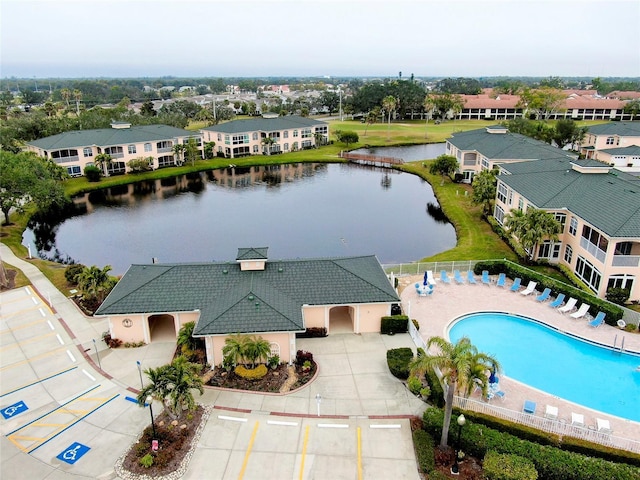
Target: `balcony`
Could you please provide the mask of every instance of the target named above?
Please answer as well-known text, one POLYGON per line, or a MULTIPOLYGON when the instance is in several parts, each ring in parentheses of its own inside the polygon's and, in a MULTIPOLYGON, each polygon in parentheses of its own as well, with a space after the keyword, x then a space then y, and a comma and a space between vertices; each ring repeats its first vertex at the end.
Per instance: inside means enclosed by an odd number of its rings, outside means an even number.
POLYGON ((79 156, 67 156, 69 157, 64 157, 52 158, 53 161, 57 164, 73 162, 78 162, 79 160, 79 156))
POLYGON ((613 257, 612 266, 617 267, 636 267, 640 266, 640 256, 636 255, 614 255, 613 257))
POLYGON ((167 147, 158 147, 157 150, 158 153, 173 153, 173 147, 171 146, 167 147))
POLYGON ((602 263, 604 263, 606 255, 606 252, 602 250, 596 245, 593 244, 583 237, 581 237, 580 242, 580 246, 602 263))

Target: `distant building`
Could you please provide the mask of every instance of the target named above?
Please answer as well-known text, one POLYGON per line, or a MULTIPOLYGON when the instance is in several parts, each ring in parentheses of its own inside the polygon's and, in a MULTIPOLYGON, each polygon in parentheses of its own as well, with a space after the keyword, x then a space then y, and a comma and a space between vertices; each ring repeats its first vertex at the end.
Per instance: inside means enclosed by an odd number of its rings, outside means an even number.
POLYGON ((34 152, 39 156, 53 160, 57 164, 65 168, 71 176, 81 176, 87 165, 94 165, 95 157, 101 154, 109 154, 113 160, 106 166, 108 175, 127 173, 127 161, 139 158, 148 158, 151 167, 155 169, 175 165, 181 161, 174 153, 174 145, 185 144, 193 137, 201 149, 201 134, 165 125, 152 125, 134 126, 125 122, 113 122, 110 128, 73 131, 66 132, 36 140, 27 143, 27 150, 34 152))
POLYGON ((300 116, 273 117, 245 120, 238 120, 207 127, 201 130, 202 136, 205 142, 215 142, 218 155, 228 158, 236 158, 246 156, 263 154, 267 155, 285 153, 312 148, 327 143, 329 138, 329 131, 328 124, 322 121, 300 116))
POLYGON ((446 153, 457 158, 459 165, 458 173, 462 174, 462 181, 470 184, 474 175, 483 170, 490 170, 497 166, 507 163, 555 158, 568 158, 576 156, 538 140, 519 134, 509 132, 506 126, 494 125, 485 128, 455 133, 446 141, 446 153))
POLYGON ((596 158, 600 160, 610 162, 606 153, 603 157, 597 153, 604 150, 624 148, 631 146, 640 146, 640 122, 610 122, 605 124, 590 126, 581 146, 580 153, 587 158, 596 158))

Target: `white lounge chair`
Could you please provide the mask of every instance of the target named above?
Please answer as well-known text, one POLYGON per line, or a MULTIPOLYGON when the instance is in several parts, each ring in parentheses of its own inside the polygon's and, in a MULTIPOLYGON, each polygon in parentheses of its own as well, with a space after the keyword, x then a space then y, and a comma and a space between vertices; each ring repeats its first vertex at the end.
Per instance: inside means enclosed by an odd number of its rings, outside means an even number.
POLYGON ((558 416, 558 407, 553 406, 549 405, 546 405, 545 416, 545 418, 553 420, 557 420, 558 416))
POLYGON ((590 307, 591 306, 585 303, 582 303, 578 310, 570 315, 572 318, 577 319, 584 317, 587 313, 590 307))
POLYGON ((428 272, 427 270, 427 283, 430 285, 435 285, 436 283, 435 279, 433 275, 433 271, 429 270, 428 272))
POLYGON ((584 427, 584 416, 583 414, 579 414, 572 412, 571 417, 572 418, 571 425, 573 426, 584 427))
POLYGON ((563 314, 571 311, 574 309, 577 302, 577 299, 571 297, 568 301, 564 306, 558 308, 558 311, 563 314))
POLYGON ((530 281, 525 290, 521 291, 520 293, 523 295, 529 295, 534 292, 538 282, 530 281))

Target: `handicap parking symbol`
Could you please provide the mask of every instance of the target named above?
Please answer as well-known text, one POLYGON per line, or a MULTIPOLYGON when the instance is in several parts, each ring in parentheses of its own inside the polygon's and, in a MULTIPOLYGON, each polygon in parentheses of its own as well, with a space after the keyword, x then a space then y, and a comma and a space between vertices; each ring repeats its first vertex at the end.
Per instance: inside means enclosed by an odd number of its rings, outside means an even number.
POLYGON ((89 447, 81 444, 77 442, 75 442, 58 455, 56 458, 65 462, 72 465, 91 449, 89 447))
POLYGON ((0 411, 5 419, 11 418, 29 409, 24 402, 20 401, 10 406, 4 408, 0 411))

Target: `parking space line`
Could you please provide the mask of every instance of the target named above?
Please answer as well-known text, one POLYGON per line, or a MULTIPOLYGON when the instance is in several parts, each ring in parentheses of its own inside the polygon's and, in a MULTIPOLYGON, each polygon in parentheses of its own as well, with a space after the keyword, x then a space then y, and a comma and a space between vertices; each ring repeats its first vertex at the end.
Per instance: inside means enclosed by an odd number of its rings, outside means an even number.
POLYGON ((297 426, 298 424, 297 422, 277 421, 269 420, 268 419, 267 424, 272 425, 291 426, 297 426))
POLYGON ((40 383, 55 377, 71 371, 77 368, 79 368, 75 366, 50 375, 49 376, 31 383, 18 387, 9 392, 0 395, 0 398, 11 394, 21 390, 40 383))
POLYGON ((318 424, 317 426, 320 428, 349 428, 349 425, 347 424, 318 424))
POLYGON ((303 443, 303 447, 301 457, 301 462, 299 480, 303 480, 304 471, 304 467, 306 455, 310 427, 308 424, 305 429, 305 433, 303 443))
POLYGON ((0 348, 0 352, 4 351, 31 343, 38 341, 42 339, 56 334, 52 333, 48 333, 34 337, 32 337, 26 340, 12 343, 12 344, 1 347, 0 348))
POLYGON ((357 464, 358 480, 362 480, 362 455, 361 432, 361 427, 357 427, 357 464))
POLYGON ((20 366, 26 363, 30 363, 41 358, 53 355, 65 349, 65 347, 61 347, 45 352, 39 355, 33 356, 27 359, 11 364, 5 366, 0 368, 0 371, 2 371, 20 366))
POLYGON ((47 323, 52 331, 56 329, 55 328, 49 319, 48 321, 47 319, 47 323))
POLYGON ((238 479, 238 480, 242 480, 248 463, 249 457, 251 453, 252 447, 258 430, 259 422, 256 421, 248 446, 243 463, 238 479))
POLYGON ((400 429, 402 425, 398 424, 370 424, 370 428, 373 429, 400 429))
POLYGON ((96 380, 91 374, 84 369, 82 369, 82 372, 90 379, 95 382, 96 380))
POLYGON ((234 417, 222 415, 218 415, 218 418, 223 420, 227 420, 241 422, 247 422, 247 419, 245 418, 238 417, 234 417))
POLYGON ((69 357, 71 361, 75 363, 76 361, 76 360, 72 353, 67 349, 66 352, 69 357))

